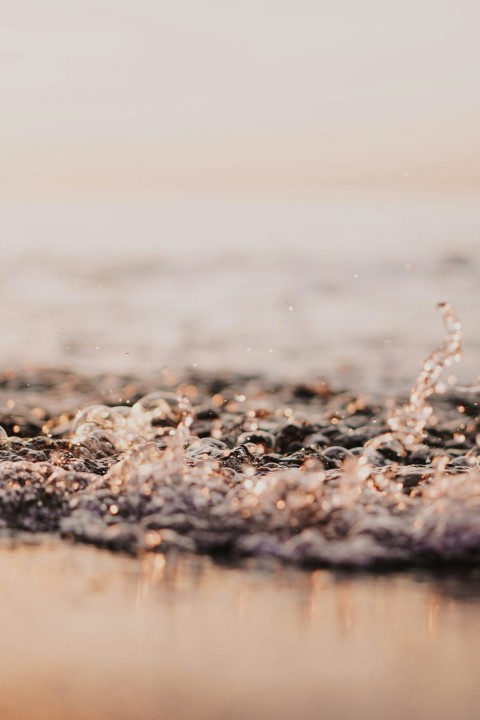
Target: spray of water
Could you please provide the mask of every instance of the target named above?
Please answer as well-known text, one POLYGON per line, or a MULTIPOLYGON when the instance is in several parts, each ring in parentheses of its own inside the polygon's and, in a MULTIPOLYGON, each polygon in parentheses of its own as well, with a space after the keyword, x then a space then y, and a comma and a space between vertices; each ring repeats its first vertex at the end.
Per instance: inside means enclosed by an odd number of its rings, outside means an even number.
POLYGON ((416 381, 411 389, 408 402, 397 410, 386 420, 394 435, 405 447, 410 448, 422 440, 427 423, 432 413, 432 408, 428 401, 429 397, 437 391, 443 391, 443 387, 437 385, 444 368, 461 359, 462 353, 462 327, 455 309, 448 303, 440 303, 438 306, 443 315, 446 333, 443 343, 430 354, 424 361, 416 381))
POLYGON ((0 434, 0 527, 37 531, 52 530, 82 541, 132 552, 178 548, 194 551, 216 551, 269 555, 295 562, 317 562, 341 565, 368 566, 376 563, 417 562, 425 558, 475 560, 480 553, 480 477, 474 465, 468 465, 468 452, 477 451, 478 418, 465 419, 460 440, 451 429, 458 421, 457 405, 445 403, 438 418, 446 445, 441 448, 432 435, 432 395, 443 390, 439 379, 444 368, 461 357, 461 326, 455 310, 449 304, 440 305, 447 333, 444 342, 426 358, 406 402, 385 416, 384 407, 345 399, 341 393, 305 393, 305 388, 271 387, 263 380, 249 387, 247 379, 236 377, 223 384, 202 377, 174 392, 165 389, 146 394, 133 387, 133 406, 89 405, 65 425, 65 419, 51 417, 43 427, 55 437, 8 438, 0 434), (295 419, 295 402, 311 415, 295 419), (385 427, 376 438, 370 439, 378 424, 385 427), (363 435, 358 447, 352 441, 352 435, 363 435), (420 452, 426 457, 420 466, 414 455, 420 452), (434 461, 442 455, 442 466, 434 461))
POLYGON ((446 332, 444 340, 440 346, 433 350, 423 362, 418 376, 410 391, 408 401, 394 410, 387 418, 387 422, 390 432, 381 435, 366 443, 361 465, 367 466, 371 452, 386 444, 400 456, 405 456, 408 451, 412 451, 419 446, 425 436, 425 429, 434 411, 428 399, 435 393, 441 393, 445 391, 445 386, 439 383, 440 376, 445 368, 460 360, 462 355, 462 327, 456 310, 448 303, 439 303, 438 307, 442 313, 446 332))

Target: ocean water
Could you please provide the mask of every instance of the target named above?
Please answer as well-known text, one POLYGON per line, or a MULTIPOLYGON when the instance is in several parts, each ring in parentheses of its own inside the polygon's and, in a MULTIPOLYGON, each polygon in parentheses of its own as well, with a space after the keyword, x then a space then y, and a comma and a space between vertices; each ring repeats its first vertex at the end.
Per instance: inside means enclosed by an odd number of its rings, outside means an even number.
MULTIPOLYGON (((454 378, 430 408, 428 395, 401 408, 423 361, 445 338, 437 302, 450 301, 463 323, 464 361, 445 371, 470 384, 480 374, 476 297, 480 256, 480 208, 473 197, 381 197, 273 202, 221 198, 83 203, 4 201, 0 210, 2 261, 0 421, 8 435, 0 436, 1 527, 0 532, 0 612, 3 643, 0 713, 5 718, 276 718, 370 718, 397 717, 476 718, 479 696, 475 659, 480 644, 477 395, 458 389, 454 378), (116 553, 76 544, 73 540, 123 551, 116 553), (309 532, 321 521, 325 537, 309 532), (441 562, 443 571, 424 568, 441 562)), ((450 333, 435 361, 458 351, 450 333)))
POLYGON ((77 368, 87 372, 152 370, 164 365, 177 368, 224 369, 262 372, 271 377, 328 375, 371 389, 399 384, 405 389, 416 374, 421 359, 442 334, 434 309, 438 301, 449 301, 458 309, 465 328, 465 378, 476 375, 480 360, 475 297, 478 287, 480 252, 480 206, 475 196, 408 196, 383 194, 366 196, 322 197, 315 199, 238 200, 226 195, 164 200, 34 201, 3 201, 0 207, 2 301, 0 307, 2 334, 0 357, 3 366, 26 363, 77 368))

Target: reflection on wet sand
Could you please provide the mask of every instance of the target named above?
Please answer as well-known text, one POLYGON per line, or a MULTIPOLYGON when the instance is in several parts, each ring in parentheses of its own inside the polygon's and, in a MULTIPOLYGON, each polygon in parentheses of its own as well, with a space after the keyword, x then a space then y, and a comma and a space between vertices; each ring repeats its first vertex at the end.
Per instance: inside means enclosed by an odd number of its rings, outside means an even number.
POLYGON ((0 659, 0 717, 8 719, 149 718, 349 718, 396 717, 476 718, 480 692, 476 662, 480 648, 480 575, 438 577, 424 573, 388 575, 341 575, 325 570, 305 571, 270 563, 257 563, 237 568, 214 563, 213 559, 183 555, 148 554, 137 560, 88 548, 58 544, 50 539, 40 546, 2 546, 0 553, 0 588, 2 653, 0 659))

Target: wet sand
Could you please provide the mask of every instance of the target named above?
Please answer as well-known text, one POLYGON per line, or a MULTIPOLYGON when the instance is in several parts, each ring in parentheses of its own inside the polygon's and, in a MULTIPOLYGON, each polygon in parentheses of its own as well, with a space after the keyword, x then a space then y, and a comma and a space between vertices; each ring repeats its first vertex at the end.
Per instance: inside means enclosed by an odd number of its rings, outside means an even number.
POLYGON ((6 720, 186 719, 224 720, 250 718, 279 719, 424 718, 476 720, 480 698, 477 661, 480 648, 480 574, 439 576, 424 573, 384 575, 335 574, 327 570, 303 571, 267 562, 232 568, 199 556, 148 554, 137 560, 92 548, 62 544, 50 538, 37 546, 3 544, 0 550, 0 630, 2 641, 0 684, 0 716, 6 720))

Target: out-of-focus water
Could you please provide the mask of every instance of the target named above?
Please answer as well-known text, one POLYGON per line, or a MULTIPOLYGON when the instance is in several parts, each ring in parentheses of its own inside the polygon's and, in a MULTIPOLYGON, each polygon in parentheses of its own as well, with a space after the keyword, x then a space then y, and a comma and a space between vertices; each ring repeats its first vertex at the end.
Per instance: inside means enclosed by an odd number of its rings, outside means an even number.
POLYGON ((440 577, 426 575, 360 576, 336 575, 320 570, 310 573, 270 565, 230 568, 199 557, 147 555, 140 561, 90 549, 54 544, 0 550, 0 625, 2 640, 0 684, 0 711, 2 718, 29 720, 165 718, 209 720, 315 718, 426 718, 474 720, 479 716, 478 655, 480 648, 479 575, 440 577))
POLYGON ((476 299, 480 257, 480 205, 473 196, 410 197, 379 195, 365 198, 269 201, 231 201, 227 197, 174 200, 83 203, 3 202, 0 208, 0 228, 2 243, 0 324, 2 329, 1 364, 31 363, 75 367, 90 371, 151 369, 168 363, 174 367, 225 368, 297 376, 334 372, 348 383, 375 387, 408 383, 417 371, 418 363, 442 334, 433 305, 447 299, 457 307, 465 325, 466 378, 480 365, 476 299))
MULTIPOLYGON (((396 392, 411 384, 421 360, 444 335, 434 304, 445 299, 457 307, 465 327, 464 379, 476 378, 480 362, 476 299, 480 260, 480 206, 473 197, 383 198, 273 202, 215 200, 91 203, 3 202, 0 208, 1 258, 0 365, 52 365, 87 371, 132 371, 137 377, 163 366, 260 371, 270 377, 328 374, 335 384, 396 392)), ((24 544, 25 537, 9 548, 4 535, 0 552, 0 717, 25 720, 181 719, 300 718, 452 718, 476 720, 480 697, 476 659, 480 648, 479 574, 438 576, 415 573, 395 575, 341 575, 324 570, 302 571, 270 562, 233 568, 199 557, 145 554, 136 559, 49 540, 37 547, 24 544)))

